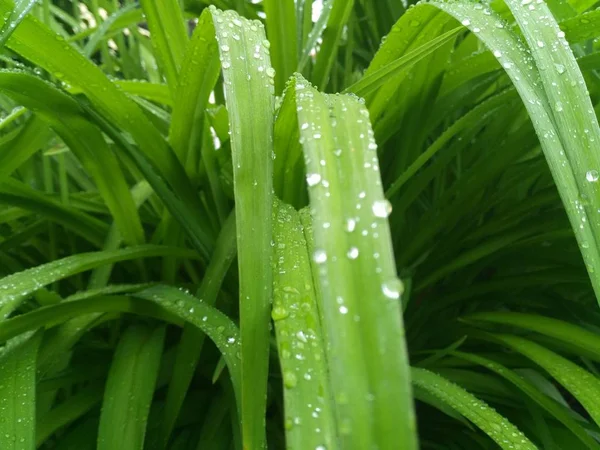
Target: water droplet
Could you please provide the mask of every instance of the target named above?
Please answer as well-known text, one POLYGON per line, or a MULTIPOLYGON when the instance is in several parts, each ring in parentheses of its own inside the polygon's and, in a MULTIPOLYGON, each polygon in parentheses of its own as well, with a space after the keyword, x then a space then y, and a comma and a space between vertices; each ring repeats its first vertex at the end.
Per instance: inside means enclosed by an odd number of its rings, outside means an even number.
POLYGON ((389 201, 385 200, 378 200, 373 203, 372 208, 373 213, 376 217, 381 218, 387 218, 392 211, 392 207, 389 201))
POLYGON ((274 69, 272 67, 268 67, 266 70, 267 77, 274 78, 276 73, 274 69))
POLYGON ((320 264, 325 263, 327 260, 327 254, 325 250, 321 249, 316 249, 313 255, 313 259, 315 263, 320 264))
POLYGON ((353 232, 356 228, 356 220, 353 218, 348 218, 346 221, 346 223, 345 228, 347 232, 353 232))
POLYGON ((469 19, 465 19, 461 21, 462 25, 467 26, 469 26, 471 23, 469 19))
POLYGON ((558 112, 562 112, 563 110, 563 106, 562 102, 558 101, 555 104, 555 111, 558 112))
POLYGON ((289 311, 281 305, 277 305, 273 307, 271 314, 272 319, 275 321, 283 320, 289 316, 289 311))
POLYGON ((320 174, 316 173, 309 173, 311 174, 307 174, 306 181, 307 179, 307 184, 312 187, 316 185, 321 182, 322 178, 320 174))
POLYGON ((227 45, 225 44, 221 46, 221 50, 225 52, 229 52, 230 51, 230 47, 227 45))
POLYGON ((347 253, 348 258, 353 260, 357 258, 359 255, 359 250, 357 247, 353 247, 349 249, 347 253))
POLYGON ((348 308, 345 306, 340 306, 339 308, 339 312, 344 315, 348 313, 348 308))
POLYGON ((381 286, 383 294, 388 298, 393 299, 399 299, 404 290, 404 286, 401 280, 395 278, 384 282, 381 286))
POLYGON ((545 45, 543 41, 539 40, 537 41, 537 45, 539 48, 543 48, 545 45))
POLYGON ((283 375, 283 378, 284 384, 286 388, 290 389, 294 388, 297 384, 297 378, 296 374, 291 371, 285 371, 283 375))
POLYGON ((594 170, 591 170, 586 173, 586 180, 590 182, 597 182, 599 178, 599 174, 598 171, 594 170))
POLYGON ((566 69, 564 65, 560 64, 554 64, 554 65, 556 69, 559 74, 563 74, 564 73, 566 69))
POLYGON ((494 56, 498 58, 502 56, 502 55, 501 51, 497 50, 496 49, 493 53, 494 56))

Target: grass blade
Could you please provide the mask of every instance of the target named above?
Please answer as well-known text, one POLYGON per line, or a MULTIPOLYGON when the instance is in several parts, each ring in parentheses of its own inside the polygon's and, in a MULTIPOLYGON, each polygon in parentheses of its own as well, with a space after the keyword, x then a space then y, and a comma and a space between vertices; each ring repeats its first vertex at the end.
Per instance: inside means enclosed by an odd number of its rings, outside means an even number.
POLYGON ((15 0, 15 5, 9 15, 5 18, 5 22, 0 30, 0 48, 7 42, 11 35, 25 17, 37 3, 37 0, 15 0))
POLYGON ((490 359, 471 354, 460 352, 452 352, 453 355, 475 363, 487 368, 508 381, 528 396, 550 414, 558 420, 576 436, 588 449, 598 449, 598 444, 587 432, 583 426, 573 419, 566 408, 549 398, 521 376, 515 372, 490 359))
POLYGON ((165 327, 161 326, 154 329, 146 326, 140 326, 132 325, 123 334, 116 349, 109 373, 104 395, 98 435, 98 450, 112 450, 116 449, 143 450, 146 430, 146 423, 156 383, 163 346, 165 327))
POLYGON ((245 19, 232 12, 224 12, 211 8, 221 55, 227 108, 229 113, 233 162, 239 275, 240 281, 240 327, 242 343, 242 402, 241 417, 244 447, 253 450, 262 449, 265 445, 264 419, 266 408, 266 395, 268 368, 270 311, 272 291, 271 246, 272 227, 271 218, 273 201, 272 188, 273 117, 274 107, 273 82, 274 72, 270 64, 269 52, 262 24, 245 19))
POLYGON ((326 364, 324 340, 321 329, 306 240, 304 236, 299 213, 291 206, 279 203, 275 209, 274 226, 275 258, 276 264, 274 272, 274 302, 272 314, 276 330, 278 350, 284 387, 285 408, 286 448, 290 450, 313 449, 321 446, 325 448, 334 448, 337 437, 326 364))
POLYGON ((484 312, 470 315, 465 317, 465 321, 472 321, 476 323, 490 323, 522 328, 542 334, 559 340, 577 349, 596 361, 600 361, 600 336, 596 333, 587 330, 579 326, 560 320, 548 317, 537 315, 512 312, 484 312))
POLYGON ((271 45, 271 55, 274 68, 276 72, 275 81, 275 90, 278 95, 282 92, 286 82, 296 69, 298 61, 297 48, 297 33, 289 31, 296 29, 296 6, 294 0, 266 0, 264 3, 264 10, 266 14, 266 20, 267 36, 271 45))
POLYGON ((0 404, 2 408, 2 418, 0 422, 0 448, 8 450, 35 449, 36 403, 36 363, 38 347, 41 341, 41 334, 28 333, 15 338, 8 342, 0 355, 0 404))
POLYGON ((4 318, 32 293, 41 288, 54 282, 84 271, 106 264, 122 261, 148 257, 169 255, 192 258, 197 257, 195 252, 188 250, 149 245, 145 245, 114 251, 84 253, 71 256, 10 275, 0 279, 0 308, 4 318))
POLYGON ((596 240, 599 232, 597 221, 590 219, 598 213, 591 206, 582 204, 581 199, 586 198, 593 204, 600 204, 600 187, 596 184, 600 156, 592 150, 594 140, 600 142, 600 129, 589 97, 585 92, 585 83, 568 44, 545 4, 536 5, 531 9, 525 5, 509 0, 508 4, 521 24, 530 48, 525 47, 516 35, 504 26, 504 22, 490 8, 475 8, 474 4, 462 1, 450 2, 432 2, 432 4, 454 16, 477 34, 503 66, 519 93, 534 125, 549 166, 583 254, 594 289, 600 299, 600 278, 594 274, 600 272, 600 247, 596 240), (566 101, 565 92, 572 96, 566 101), (531 64, 533 56, 536 65, 531 64))
POLYGON ((215 39, 215 30, 211 14, 207 11, 200 16, 198 24, 186 51, 180 75, 179 84, 174 96, 174 104, 169 139, 174 151, 182 161, 187 161, 190 153, 196 148, 202 146, 202 128, 198 126, 202 121, 211 91, 213 90, 219 76, 218 45, 215 39))
POLYGON ((528 43, 551 107, 553 120, 556 124, 556 130, 562 143, 577 185, 577 190, 568 193, 568 197, 561 193, 571 220, 572 227, 576 230, 587 229, 583 233, 575 232, 600 304, 600 222, 596 219, 600 202, 600 187, 598 183, 600 176, 600 154, 596 151, 600 140, 600 127, 582 74, 570 46, 545 3, 538 5, 532 9, 514 0, 506 0, 528 43), (587 208, 581 204, 580 198, 591 200, 592 205, 587 208))
POLYGON ((182 12, 178 0, 141 0, 140 3, 145 15, 151 35, 151 39, 157 60, 170 88, 174 90, 178 83, 178 75, 188 41, 188 37, 182 12))
POLYGON ((354 5, 354 0, 335 0, 331 9, 330 15, 327 22, 327 26, 323 32, 321 48, 317 54, 317 60, 311 78, 320 89, 325 90, 327 86, 338 52, 341 41, 343 31, 351 15, 354 5))
POLYGON ((600 381, 597 377, 575 364, 540 345, 522 338, 510 335, 490 335, 491 339, 509 346, 514 350, 522 354, 543 368, 577 399, 587 411, 595 422, 600 426, 600 381))
POLYGON ((413 368, 412 373, 413 383, 431 394, 454 409, 481 429, 503 449, 537 450, 536 446, 524 436, 522 432, 482 401, 453 383, 438 375, 425 369, 413 368))
POLYGON ((328 357, 331 385, 336 402, 338 423, 346 431, 339 436, 345 448, 368 448, 374 441, 381 449, 396 448, 399 441, 406 450, 416 448, 414 417, 400 303, 403 286, 396 274, 387 219, 391 205, 383 198, 375 143, 366 108, 355 96, 322 95, 297 74, 297 78, 285 95, 296 95, 300 135, 304 150, 312 212, 315 250, 312 256, 321 297, 320 303, 329 345, 328 357))

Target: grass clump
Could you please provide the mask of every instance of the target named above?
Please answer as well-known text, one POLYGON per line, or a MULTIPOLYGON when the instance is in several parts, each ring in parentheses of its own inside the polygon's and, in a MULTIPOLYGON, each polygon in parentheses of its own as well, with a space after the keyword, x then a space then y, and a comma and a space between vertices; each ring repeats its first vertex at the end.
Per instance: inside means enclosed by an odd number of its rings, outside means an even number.
POLYGON ((600 313, 600 156, 600 11, 595 1, 473 1, 455 0, 409 3, 387 1, 103 0, 0 0, 0 109, 0 325, 0 449, 357 449, 595 449, 600 447, 600 313))

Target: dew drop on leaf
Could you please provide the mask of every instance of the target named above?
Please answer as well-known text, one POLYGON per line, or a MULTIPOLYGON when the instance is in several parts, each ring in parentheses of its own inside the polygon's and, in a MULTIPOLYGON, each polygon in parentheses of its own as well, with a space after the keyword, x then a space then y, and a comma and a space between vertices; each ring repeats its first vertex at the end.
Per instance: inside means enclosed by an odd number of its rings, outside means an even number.
POLYGON ((598 171, 594 170, 591 170, 586 173, 586 180, 590 182, 597 182, 599 178, 599 174, 598 171))
POLYGON ((322 178, 320 174, 316 173, 310 173, 309 175, 308 173, 306 179, 309 186, 314 186, 321 182, 322 178))
POLYGON ((313 258, 314 262, 318 264, 322 264, 326 262, 327 260, 327 255, 325 251, 325 250, 320 249, 316 249, 313 255, 313 258))
POLYGON ((383 294, 388 298, 393 299, 399 299, 404 290, 404 286, 401 280, 395 278, 384 282, 381 286, 383 294))
POLYGON ((392 207, 389 201, 385 200, 378 200, 373 203, 372 207, 372 211, 375 216, 379 218, 387 218, 392 211, 392 207))

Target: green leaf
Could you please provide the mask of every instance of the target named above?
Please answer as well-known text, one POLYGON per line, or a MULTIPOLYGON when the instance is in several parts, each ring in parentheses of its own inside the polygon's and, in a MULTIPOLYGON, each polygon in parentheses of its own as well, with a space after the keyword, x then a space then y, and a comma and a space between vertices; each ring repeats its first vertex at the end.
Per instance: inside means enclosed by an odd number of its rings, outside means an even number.
POLYGON ((179 83, 174 95, 174 102, 169 139, 174 151, 182 161, 187 161, 192 151, 202 144, 202 137, 203 129, 197 125, 201 124, 210 94, 216 84, 219 74, 219 63, 218 59, 219 51, 218 44, 215 38, 215 29, 210 11, 205 10, 200 17, 192 38, 187 48, 180 73, 179 83))
POLYGON ((266 20, 267 36, 270 42, 273 65, 276 72, 275 83, 275 88, 277 95, 282 92, 286 82, 296 69, 298 61, 297 49, 298 51, 297 34, 292 31, 296 28, 296 6, 294 0, 266 0, 263 2, 266 15, 266 20))
POLYGON ((508 335, 490 335, 490 338, 498 342, 505 344, 530 359, 543 368, 577 399, 588 412, 596 424, 600 425, 600 379, 590 373, 572 362, 538 344, 516 336, 508 335))
POLYGON ((0 420, 0 448, 10 450, 35 449, 36 401, 36 363, 38 347, 41 341, 41 334, 28 333, 15 338, 8 342, 0 354, 0 402, 2 413, 0 420))
POLYGON ((325 90, 329 81, 332 69, 337 56, 341 41, 343 31, 349 19, 354 6, 354 0, 334 0, 332 8, 322 38, 322 43, 319 51, 317 54, 317 60, 311 78, 319 88, 325 90))
POLYGON ((178 0, 141 0, 140 3, 145 15, 151 35, 151 40, 155 51, 155 55, 165 76, 168 85, 173 89, 178 85, 178 75, 188 41, 188 38, 181 8, 178 0))
POLYGON ((376 70, 370 72, 355 83, 347 88, 344 92, 351 92, 359 96, 367 96, 390 80, 401 71, 407 69, 454 39, 462 28, 458 27, 435 38, 423 45, 409 52, 395 60, 376 70))
POLYGON ((15 309, 30 295, 37 290, 54 282, 105 264, 148 257, 169 255, 192 258, 197 257, 196 253, 189 250, 149 245, 144 245, 120 250, 100 252, 84 253, 74 255, 13 274, 0 279, 0 310, 5 318, 15 309))
POLYGON ((526 436, 507 420, 484 402, 480 400, 457 385, 434 373, 424 369, 414 368, 411 370, 413 383, 431 394, 458 412, 482 430, 502 448, 506 450, 510 449, 533 450, 538 449, 535 445, 525 437, 526 436))
POLYGON ((375 441, 380 449, 396 448, 399 441, 405 449, 416 448, 414 417, 400 302, 403 286, 397 277, 387 219, 391 206, 383 197, 375 142, 369 120, 369 115, 363 103, 352 95, 327 95, 319 93, 298 74, 285 93, 296 98, 300 138, 304 150, 314 236, 314 247, 311 251, 315 277, 320 295, 319 307, 322 311, 328 344, 328 358, 331 388, 336 402, 336 421, 348 432, 341 434, 340 441, 345 448, 367 448, 375 441))
POLYGON ((587 356, 597 361, 600 361, 600 336, 596 333, 587 330, 579 326, 560 320, 539 315, 510 312, 485 312, 481 313, 477 313, 464 317, 468 321, 473 321, 477 323, 492 323, 522 328, 542 334, 559 340, 573 347, 578 349, 587 356))
POLYGON ((573 419, 568 410, 558 403, 547 396, 532 384, 515 372, 490 359, 472 354, 461 352, 453 352, 452 354, 459 357, 487 368, 505 379, 519 389, 550 414, 563 424, 567 428, 589 449, 597 449, 599 444, 589 435, 583 426, 573 419))
POLYGON ((146 422, 153 396, 162 352, 165 332, 164 326, 154 328, 138 325, 131 325, 122 335, 115 352, 106 384, 100 419, 98 438, 98 450, 106 450, 120 448, 126 448, 130 450, 143 450, 146 430, 146 422))
MULTIPOLYGON (((322 334, 307 245, 299 214, 293 207, 277 202, 274 214, 274 259, 276 263, 274 270, 274 301, 272 315, 275 325, 279 357, 284 388, 286 443, 289 450, 312 449, 320 447, 334 448, 337 436, 326 363, 325 342, 322 334)), ((340 427, 348 426, 342 423, 340 427)))
POLYGON ((563 32, 559 28, 545 4, 535 5, 532 9, 513 0, 506 1, 520 26, 530 47, 525 46, 513 32, 505 27, 502 20, 492 11, 487 8, 477 8, 471 3, 461 1, 451 2, 431 2, 436 6, 461 20, 464 25, 471 28, 477 35, 493 52, 511 78, 520 95, 533 123, 582 252, 596 293, 600 293, 600 278, 594 274, 600 272, 600 249, 596 236, 600 236, 600 222, 592 219, 598 212, 591 205, 600 204, 600 191, 596 175, 600 166, 600 156, 592 150, 594 143, 600 141, 600 130, 589 96, 586 92, 585 82, 563 32), (590 200, 582 203, 582 197, 590 200))
POLYGON ((0 48, 7 42, 11 35, 25 17, 36 4, 36 0, 14 0, 15 5, 9 15, 4 18, 4 23, 0 31, 0 48))
POLYGON ((211 8, 221 55, 227 108, 229 113, 233 162, 239 275, 240 281, 240 327, 242 343, 242 406, 240 419, 242 423, 244 446, 250 449, 262 449, 265 445, 264 419, 266 408, 266 395, 268 368, 269 340, 268 327, 272 294, 271 243, 272 230, 271 219, 273 201, 272 188, 273 119, 274 107, 273 70, 270 64, 269 53, 262 24, 245 19, 232 12, 223 12, 211 8))

